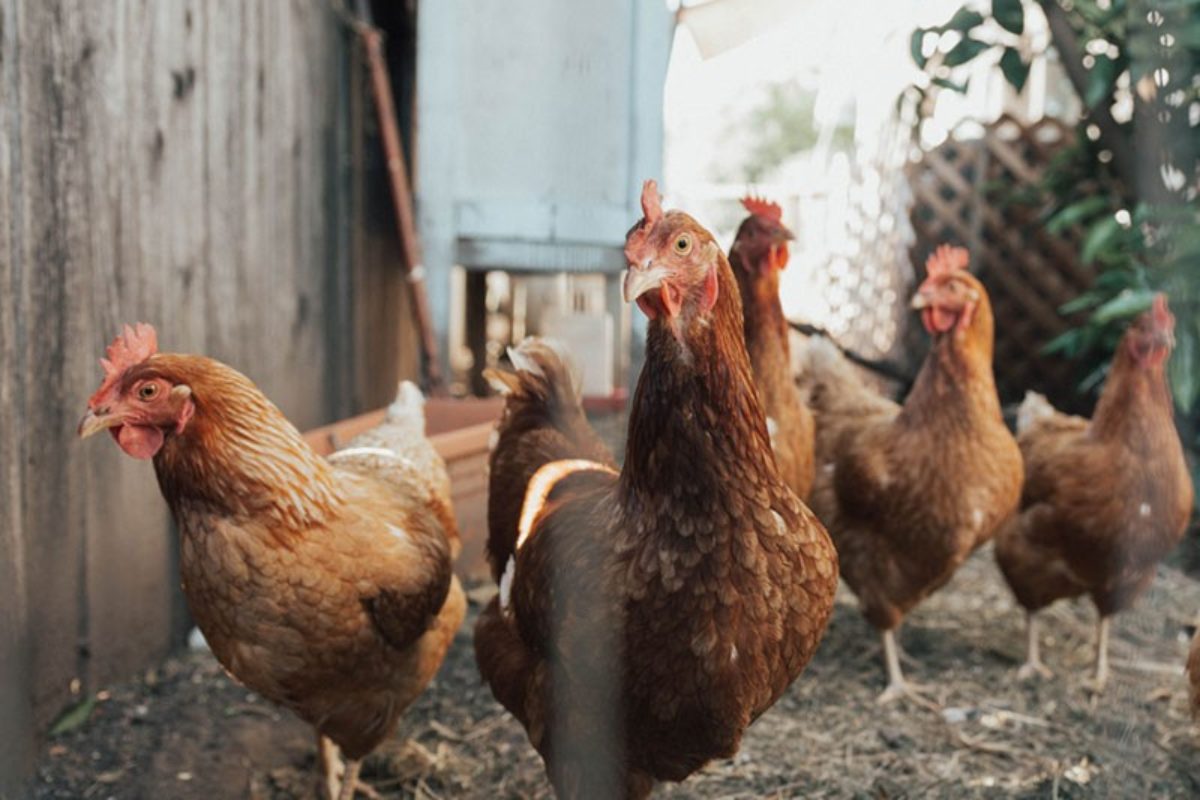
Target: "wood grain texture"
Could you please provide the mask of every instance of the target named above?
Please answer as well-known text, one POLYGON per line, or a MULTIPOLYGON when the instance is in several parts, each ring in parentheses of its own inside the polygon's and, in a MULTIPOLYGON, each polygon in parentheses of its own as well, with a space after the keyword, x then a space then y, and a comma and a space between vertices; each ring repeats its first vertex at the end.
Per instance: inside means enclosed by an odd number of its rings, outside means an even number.
POLYGON ((19 185, 22 176, 13 155, 12 131, 16 88, 13 54, 16 46, 16 33, 13 27, 15 0, 0 0, 0 797, 15 796, 33 758, 33 741, 22 734, 32 726, 32 680, 30 659, 14 657, 29 652, 24 549, 21 524, 23 513, 22 491, 25 437, 16 433, 23 418, 25 388, 18 376, 24 372, 23 320, 15 311, 23 304, 24 284, 14 256, 18 247, 13 188, 19 185))
POLYGON ((0 795, 17 786, 30 767, 35 738, 69 701, 72 679, 88 692, 157 660, 182 634, 175 538, 151 471, 101 441, 78 443, 74 427, 101 375, 95 360, 121 323, 142 320, 156 324, 163 350, 211 354, 246 372, 302 428, 390 402, 399 376, 412 374, 416 355, 402 322, 404 286, 384 228, 377 248, 352 247, 353 231, 390 214, 378 201, 374 175, 348 157, 352 148, 371 153, 370 131, 350 124, 349 88, 361 68, 341 20, 320 0, 263 3, 30 0, 0 0, 0 431, 0 676, 0 795))

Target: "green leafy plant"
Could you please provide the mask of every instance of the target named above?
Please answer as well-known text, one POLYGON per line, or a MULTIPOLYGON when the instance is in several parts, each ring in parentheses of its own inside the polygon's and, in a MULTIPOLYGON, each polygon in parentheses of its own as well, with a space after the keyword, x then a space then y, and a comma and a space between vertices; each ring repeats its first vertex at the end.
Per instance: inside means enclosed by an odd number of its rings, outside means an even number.
POLYGON ((1200 217, 1193 208, 1140 206, 1132 214, 1109 211, 1102 202, 1107 198, 1091 198, 1068 205, 1052 216, 1045 226, 1052 232, 1077 224, 1086 228, 1080 257, 1086 262, 1097 262, 1101 270, 1091 288, 1059 309, 1066 315, 1089 312, 1085 323, 1048 342, 1046 352, 1057 352, 1093 365, 1080 387, 1089 392, 1101 385, 1109 358, 1129 320, 1149 308, 1156 292, 1166 292, 1177 320, 1176 349, 1167 368, 1176 405, 1185 413, 1193 411, 1200 400, 1200 217))
POLYGON ((89 695, 62 713, 55 722, 51 728, 48 735, 52 738, 66 734, 78 729, 88 722, 97 704, 95 696, 89 695))
POLYGON ((1098 392, 1120 336, 1132 318, 1149 307, 1155 292, 1166 292, 1177 321, 1175 350, 1167 369, 1184 441, 1200 454, 1200 208, 1197 204, 1200 181, 1200 0, 986 0, 961 7, 944 25, 914 30, 910 43, 913 60, 927 75, 927 84, 911 89, 920 120, 938 90, 967 91, 969 65, 988 54, 1016 93, 1025 90, 1034 54, 1024 36, 1032 14, 1044 15, 1053 47, 1083 109, 1075 141, 1048 164, 1036 196, 1006 199, 1047 209, 1039 221, 1050 234, 1079 236, 1079 259, 1097 270, 1093 286, 1059 310, 1082 322, 1046 345, 1046 350, 1075 359, 1082 367, 1081 391, 1098 392))
POLYGON ((1081 388, 1089 392, 1099 386, 1121 330, 1148 305, 1155 291, 1167 292, 1179 323, 1170 374, 1174 398, 1183 413, 1194 412, 1200 402, 1200 214, 1195 203, 1200 173, 1196 146, 1200 117, 1200 0, 994 0, 964 5, 943 25, 913 30, 910 45, 913 61, 929 75, 929 87, 914 87, 919 108, 937 88, 965 92, 970 82, 960 76, 963 67, 989 52, 1007 81, 1018 93, 1025 88, 1031 66, 1023 38, 1029 14, 1044 14, 1063 67, 1084 108, 1077 141, 1046 167, 1039 198, 1007 198, 1037 203, 1049 209, 1041 221, 1052 235, 1081 230, 1080 260, 1097 268, 1097 278, 1090 290, 1061 309, 1065 315, 1089 314, 1083 324, 1047 344, 1047 349, 1082 361, 1088 368, 1081 388), (1134 107, 1124 120, 1114 116, 1113 108, 1121 102, 1134 107))

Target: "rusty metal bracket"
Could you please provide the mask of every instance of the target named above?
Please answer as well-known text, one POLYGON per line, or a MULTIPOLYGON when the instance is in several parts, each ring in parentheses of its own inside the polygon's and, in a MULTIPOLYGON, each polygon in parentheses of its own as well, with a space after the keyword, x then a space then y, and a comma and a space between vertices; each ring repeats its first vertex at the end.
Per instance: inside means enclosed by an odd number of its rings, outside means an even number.
POLYGON ((369 0, 357 0, 355 28, 363 43, 371 76, 372 92, 377 111, 398 230, 404 255, 407 282, 410 288, 420 338, 423 387, 428 393, 440 394, 445 391, 435 334, 425 284, 425 274, 412 205, 411 185, 405 160, 397 121, 392 88, 383 51, 383 33, 373 24, 369 0))

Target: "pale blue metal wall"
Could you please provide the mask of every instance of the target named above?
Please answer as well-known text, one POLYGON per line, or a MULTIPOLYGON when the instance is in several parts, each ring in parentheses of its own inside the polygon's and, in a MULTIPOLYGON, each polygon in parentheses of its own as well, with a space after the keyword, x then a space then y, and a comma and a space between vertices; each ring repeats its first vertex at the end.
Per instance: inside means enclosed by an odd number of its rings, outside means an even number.
POLYGON ((618 277, 625 266, 621 253, 625 232, 640 215, 638 199, 642 180, 661 177, 663 137, 662 99, 672 32, 672 16, 663 0, 593 0, 587 3, 558 0, 425 0, 419 5, 418 60, 417 206, 433 316, 445 354, 450 298, 450 268, 599 272, 609 275, 609 304, 619 303, 618 277))

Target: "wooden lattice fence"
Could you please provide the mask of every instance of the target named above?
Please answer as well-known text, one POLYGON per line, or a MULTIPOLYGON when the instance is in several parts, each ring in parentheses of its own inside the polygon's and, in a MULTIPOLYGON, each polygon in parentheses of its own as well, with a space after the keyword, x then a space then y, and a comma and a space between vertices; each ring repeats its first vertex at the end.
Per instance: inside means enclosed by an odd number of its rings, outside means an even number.
POLYGON ((1029 126, 1005 115, 974 138, 954 136, 910 166, 908 173, 913 196, 911 222, 916 236, 911 253, 913 264, 921 264, 938 243, 949 242, 966 246, 972 254, 971 268, 987 286, 996 317, 995 371, 1002 402, 1018 402, 1028 388, 1044 393, 1061 408, 1081 409, 1087 401, 1076 390, 1079 376, 1073 364, 1041 353, 1044 345, 1072 325, 1057 309, 1090 286, 1095 272, 1080 262, 1080 233, 1074 229, 1055 235, 1047 234, 1040 218, 1048 209, 1028 201, 1043 194, 1035 190, 1049 161, 1072 141, 1073 130, 1054 119, 1044 119, 1029 126))
MULTIPOLYGON (((882 135, 878 150, 848 165, 845 181, 830 181, 820 230, 806 232, 801 225, 803 245, 825 249, 824 260, 812 270, 811 282, 822 303, 804 320, 825 328, 841 344, 866 357, 896 363, 903 371, 919 361, 920 355, 910 351, 908 337, 913 315, 907 306, 914 276, 907 253, 912 236, 906 217, 910 197, 903 170, 908 147, 908 136, 898 128, 889 135, 882 135)), ((801 222, 813 217, 812 208, 800 208, 801 222)))

